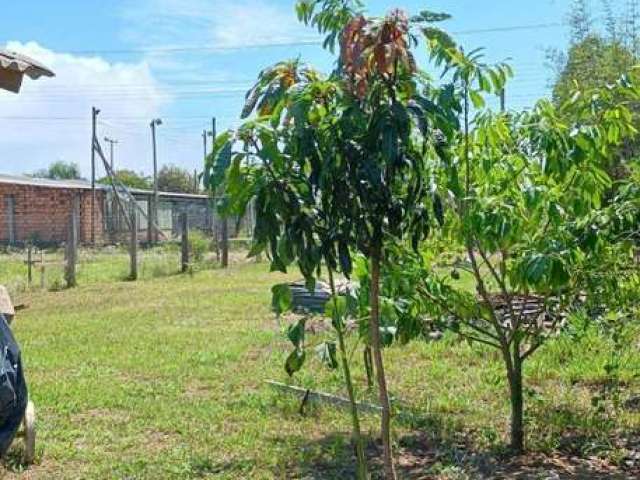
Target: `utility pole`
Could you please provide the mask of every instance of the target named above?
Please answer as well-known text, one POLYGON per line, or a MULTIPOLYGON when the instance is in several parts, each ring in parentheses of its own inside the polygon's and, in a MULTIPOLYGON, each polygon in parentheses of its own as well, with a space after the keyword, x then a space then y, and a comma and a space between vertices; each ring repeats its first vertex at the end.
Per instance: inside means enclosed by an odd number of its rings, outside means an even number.
POLYGON ((500 108, 502 113, 504 113, 506 110, 506 92, 504 86, 500 91, 500 108))
MULTIPOLYGON (((222 256, 221 261, 223 269, 228 267, 229 257, 228 219, 226 214, 222 216, 221 221, 222 223, 221 228, 222 246, 221 244, 222 256)), ((213 142, 215 146, 216 130, 216 120, 214 116, 212 119, 212 132, 213 142)), ((218 192, 213 192, 216 196, 222 193, 222 201, 226 204, 226 192, 223 190, 218 192)))
POLYGON ((149 224, 148 228, 154 228, 153 240, 156 244, 158 240, 158 231, 156 227, 158 226, 157 219, 158 221, 158 206, 159 202, 158 187, 157 157, 156 127, 162 125, 162 120, 158 118, 152 120, 150 124, 152 135, 153 163, 153 213, 149 220, 149 224))
MULTIPOLYGON (((207 137, 214 137, 215 133, 215 120, 214 118, 213 129, 214 130, 208 131, 205 128, 202 133, 203 141, 203 151, 204 157, 203 155, 204 164, 206 164, 207 156, 208 152, 207 151, 207 137)), ((196 189, 196 193, 197 193, 199 182, 197 178, 197 169, 194 174, 196 189)))
POLYGON ((112 172, 114 172, 114 145, 119 143, 118 140, 114 139, 110 139, 110 138, 105 136, 104 138, 105 142, 109 143, 110 145, 110 167, 112 172))
POLYGON ((96 127, 97 123, 97 117, 100 112, 96 107, 92 107, 92 128, 91 151, 91 188, 92 192, 91 203, 91 242, 94 247, 95 245, 95 217, 96 195, 96 190, 95 186, 96 176, 95 147, 95 143, 97 139, 96 127))
POLYGON ((208 134, 206 128, 202 133, 203 140, 203 144, 204 158, 206 162, 207 154, 207 138, 208 134))

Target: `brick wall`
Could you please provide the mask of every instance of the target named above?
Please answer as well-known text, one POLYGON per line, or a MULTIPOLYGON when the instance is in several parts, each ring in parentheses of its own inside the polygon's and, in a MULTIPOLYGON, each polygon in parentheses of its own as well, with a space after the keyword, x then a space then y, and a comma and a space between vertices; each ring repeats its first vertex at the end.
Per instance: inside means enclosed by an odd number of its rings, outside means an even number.
MULTIPOLYGON (((42 186, 5 183, 0 183, 0 243, 8 243, 10 229, 9 225, 8 198, 13 197, 15 208, 15 239, 19 244, 30 239, 36 239, 44 243, 62 243, 66 240, 68 227, 74 196, 79 196, 80 212, 80 242, 86 244, 91 242, 91 201, 92 195, 90 190, 68 188, 54 188, 42 186)), ((95 224, 96 242, 100 244, 104 241, 103 211, 105 194, 99 190, 96 194, 96 207, 95 224)))

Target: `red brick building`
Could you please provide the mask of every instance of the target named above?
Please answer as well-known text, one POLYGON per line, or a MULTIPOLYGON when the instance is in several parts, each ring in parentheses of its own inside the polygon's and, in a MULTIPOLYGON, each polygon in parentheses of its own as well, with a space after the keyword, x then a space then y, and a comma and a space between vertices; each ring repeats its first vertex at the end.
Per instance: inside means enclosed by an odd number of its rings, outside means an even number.
MULTIPOLYGON (((69 180, 61 181, 0 174, 0 244, 22 244, 28 241, 40 244, 60 244, 66 242, 74 204, 78 215, 78 239, 81 244, 91 244, 93 223, 95 243, 99 245, 124 241, 128 237, 125 221, 117 210, 110 187, 97 184, 93 219, 92 223, 92 191, 90 183, 82 180, 69 180)), ((159 192, 158 225, 163 233, 163 239, 178 235, 178 215, 187 212, 190 228, 197 228, 209 232, 213 230, 214 217, 208 196, 181 193, 159 192)), ((130 192, 137 201, 140 211, 147 212, 153 197, 152 191, 132 189, 130 192)), ((138 234, 142 242, 149 237, 146 215, 141 215, 138 234)))
MULTIPOLYGON (((59 181, 16 176, 0 175, 0 243, 21 244, 27 241, 32 241, 46 244, 65 243, 68 233, 69 225, 75 202, 78 213, 78 229, 80 243, 89 243, 92 239, 91 230, 92 226, 91 217, 92 191, 89 183, 79 180, 59 181)), ((96 198, 94 212, 95 243, 104 243, 103 214, 107 191, 101 187, 96 189, 96 198)))

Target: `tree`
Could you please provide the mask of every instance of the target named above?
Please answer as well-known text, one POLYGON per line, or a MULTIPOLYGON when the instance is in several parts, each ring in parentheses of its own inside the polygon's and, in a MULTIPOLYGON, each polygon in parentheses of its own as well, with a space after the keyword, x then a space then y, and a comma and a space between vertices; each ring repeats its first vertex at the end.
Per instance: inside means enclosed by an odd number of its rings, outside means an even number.
MULTIPOLYGON (((317 177, 300 175, 300 171, 314 169, 309 157, 290 155, 305 148, 308 140, 304 134, 279 129, 272 122, 280 119, 269 114, 280 105, 292 106, 284 92, 295 83, 300 89, 315 89, 320 95, 323 84, 318 73, 297 61, 279 63, 263 71, 247 102, 242 116, 248 117, 257 106, 261 120, 248 122, 235 133, 225 132, 215 140, 213 151, 206 160, 204 182, 213 195, 217 195, 224 183, 227 194, 222 205, 223 213, 244 214, 250 201, 256 200, 257 219, 251 256, 257 254, 270 244, 272 269, 284 271, 295 262, 307 281, 308 289, 313 290, 323 268, 327 271, 332 295, 326 310, 336 334, 341 367, 351 407, 352 435, 356 448, 358 480, 366 480, 368 476, 354 386, 352 381, 346 344, 346 300, 337 296, 333 274, 340 272, 349 276, 351 267, 344 249, 348 243, 333 227, 332 206, 320 196, 312 193, 320 188, 317 177), (279 91, 279 96, 262 97, 264 91, 279 91), (235 143, 243 146, 235 154, 231 146, 235 143)), ((287 335, 294 348, 284 363, 286 371, 290 376, 301 369, 310 347, 305 340, 306 316, 288 328, 287 335)), ((285 283, 273 287, 273 308, 278 315, 291 309, 291 291, 285 283)), ((336 341, 327 341, 312 347, 328 367, 337 368, 336 341)), ((336 178, 326 178, 322 182, 330 182, 336 178)))
MULTIPOLYGON (((147 190, 152 188, 152 183, 150 177, 144 176, 144 173, 137 173, 131 170, 124 169, 120 169, 115 171, 115 178, 125 186, 130 188, 147 190)), ((110 181, 108 177, 104 177, 98 180, 98 183, 106 184, 110 184, 110 181)))
MULTIPOLYGON (((560 108, 541 100, 531 112, 501 115, 482 113, 475 120, 475 128, 462 136, 451 155, 460 159, 468 177, 463 198, 452 197, 445 227, 447 240, 466 252, 467 262, 463 265, 475 279, 475 292, 469 292, 427 266, 420 267, 421 257, 412 257, 418 269, 414 300, 442 327, 450 328, 468 340, 497 349, 502 355, 509 387, 511 410, 511 447, 516 454, 524 451, 523 363, 558 331, 570 313, 582 307, 584 291, 592 290, 594 276, 613 258, 602 245, 595 219, 603 217, 603 199, 612 182, 602 166, 623 140, 635 134, 631 113, 619 98, 638 99, 638 90, 623 80, 614 87, 574 93, 573 101, 560 108), (469 165, 464 158, 474 158, 469 165)), ((444 168, 441 182, 458 174, 444 168)))
MULTIPOLYGON (((577 89, 585 91, 595 88, 603 88, 616 82, 623 74, 636 84, 640 80, 640 71, 633 68, 639 61, 640 46, 639 13, 637 0, 629 0, 625 12, 615 12, 610 1, 603 1, 605 22, 595 22, 588 0, 574 0, 568 18, 570 30, 570 39, 568 51, 564 52, 557 50, 550 51, 548 57, 555 69, 556 74, 553 83, 553 100, 559 106, 571 100, 572 93, 577 89), (597 27, 604 24, 604 30, 597 27)), ((614 179, 621 178, 628 174, 628 160, 640 154, 640 146, 637 141, 626 140, 620 147, 617 154, 611 156, 608 172, 614 179)), ((637 117, 640 113, 640 109, 636 106, 630 108, 637 117)))
MULTIPOLYGON (((442 221, 442 203, 439 185, 433 183, 430 169, 443 160, 444 147, 457 134, 461 104, 454 95, 459 78, 478 79, 480 85, 476 90, 467 85, 466 93, 479 103, 479 91, 497 92, 503 87, 505 70, 471 69, 444 32, 430 25, 449 16, 425 11, 411 18, 397 9, 382 18, 366 18, 359 12, 359 2, 327 0, 298 2, 298 18, 326 35, 325 46, 332 50, 339 39, 340 54, 336 70, 326 79, 294 62, 283 62, 262 72, 255 87, 248 92, 243 117, 255 112, 258 118, 249 121, 234 134, 218 137, 220 151, 230 152, 238 139, 243 149, 232 155, 220 155, 208 165, 206 182, 214 193, 224 178, 228 201, 226 208, 240 214, 249 199, 255 197, 257 214, 253 254, 267 248, 275 270, 284 270, 293 258, 309 281, 321 260, 325 260, 330 272, 338 266, 346 276, 352 271, 352 254, 359 252, 369 260, 368 302, 362 330, 370 337, 382 414, 381 427, 386 478, 395 479, 390 428, 391 414, 382 350, 386 338, 393 333, 392 318, 387 317, 388 309, 380 305, 380 272, 388 252, 399 242, 409 241, 416 247, 425 239, 437 220, 442 221), (453 80, 438 87, 417 67, 411 48, 417 44, 417 34, 422 34, 443 72, 453 71, 453 80), (257 167, 266 175, 242 175, 243 171, 256 172, 257 167), (320 217, 323 225, 313 223, 320 217)), ((298 367, 305 357, 298 349, 288 365, 298 367)))
POLYGON ((158 174, 158 187, 161 191, 185 193, 198 193, 198 189, 196 185, 197 180, 193 176, 191 173, 184 169, 175 165, 164 165, 160 170, 158 174))
POLYGON ((56 161, 50 165, 47 169, 39 170, 32 175, 35 177, 59 180, 80 179, 82 178, 78 164, 72 162, 56 161))

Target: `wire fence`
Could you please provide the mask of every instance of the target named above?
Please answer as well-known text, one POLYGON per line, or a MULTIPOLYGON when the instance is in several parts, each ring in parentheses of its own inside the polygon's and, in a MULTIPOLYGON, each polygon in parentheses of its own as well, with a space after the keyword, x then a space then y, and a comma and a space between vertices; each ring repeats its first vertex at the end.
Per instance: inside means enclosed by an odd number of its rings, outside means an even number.
MULTIPOLYGON (((154 278, 173 275, 181 272, 213 269, 246 261, 255 219, 252 205, 242 218, 223 218, 205 204, 190 202, 159 202, 157 228, 150 228, 146 214, 147 202, 140 201, 137 208, 131 208, 131 217, 127 219, 123 210, 107 203, 102 210, 99 241, 102 246, 92 247, 81 214, 68 214, 68 226, 63 235, 66 241, 54 242, 38 242, 36 238, 0 247, 0 284, 7 286, 12 293, 31 289, 60 290, 80 284, 154 278), (227 235, 223 236, 226 224, 227 235)), ((20 230, 19 217, 16 221, 20 230)))
MULTIPOLYGON (((21 247, 5 247, 0 250, 0 284, 4 285, 13 293, 37 290, 59 291, 68 288, 68 256, 66 246, 43 248, 33 246, 21 247)), ((131 279, 131 253, 128 245, 113 245, 99 248, 78 248, 74 270, 76 285, 127 281, 131 279)), ((140 248, 137 253, 136 266, 136 280, 146 280, 174 275, 184 272, 181 241, 173 240, 163 242, 157 246, 140 248)), ((193 272, 221 268, 221 263, 215 250, 213 239, 196 230, 189 232, 189 249, 188 272, 193 272)), ((230 244, 230 268, 247 261, 248 243, 243 239, 231 239, 230 244)))

